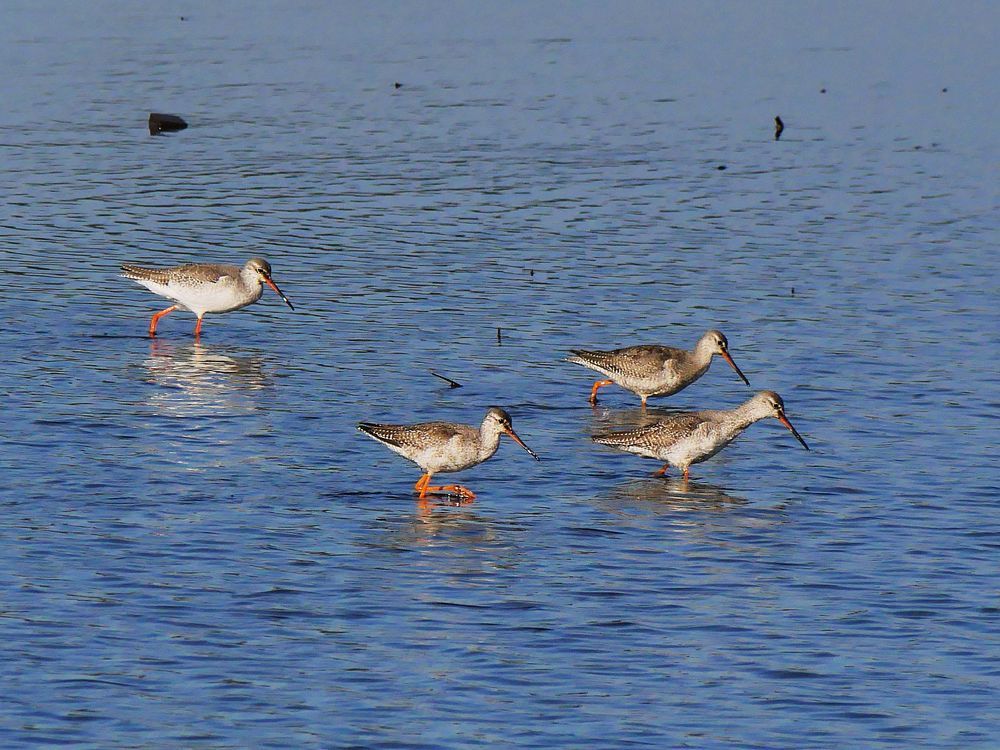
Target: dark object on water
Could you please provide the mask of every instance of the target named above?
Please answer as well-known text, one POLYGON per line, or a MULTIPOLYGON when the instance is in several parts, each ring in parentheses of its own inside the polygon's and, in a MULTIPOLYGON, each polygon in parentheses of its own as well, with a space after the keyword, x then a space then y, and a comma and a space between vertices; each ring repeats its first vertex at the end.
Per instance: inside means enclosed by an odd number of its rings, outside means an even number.
POLYGON ((394 88, 397 89, 401 88, 402 86, 402 84, 398 82, 395 82, 394 84, 394 88))
POLYGON ((823 94, 827 93, 827 89, 825 87, 820 89, 820 93, 823 94))
POLYGON ((434 376, 443 380, 447 382, 451 388, 458 388, 462 387, 462 385, 451 379, 439 374, 432 370, 429 372, 434 376))
POLYGON ((150 113, 148 124, 150 134, 155 135, 162 132, 170 132, 179 131, 187 128, 188 124, 181 118, 175 115, 156 113, 150 113))
POLYGON ((793 287, 791 287, 791 296, 795 296, 795 288, 793 287))
POLYGON ((949 88, 945 87, 941 89, 942 93, 947 93, 948 91, 948 89, 949 88))
POLYGON ((497 343, 500 344, 502 343, 501 328, 497 326, 497 343))
POLYGON ((718 171, 723 171, 727 169, 726 165, 719 165, 717 168, 718 171))
POLYGON ((781 136, 784 129, 784 124, 780 116, 775 116, 775 140, 779 140, 781 136))

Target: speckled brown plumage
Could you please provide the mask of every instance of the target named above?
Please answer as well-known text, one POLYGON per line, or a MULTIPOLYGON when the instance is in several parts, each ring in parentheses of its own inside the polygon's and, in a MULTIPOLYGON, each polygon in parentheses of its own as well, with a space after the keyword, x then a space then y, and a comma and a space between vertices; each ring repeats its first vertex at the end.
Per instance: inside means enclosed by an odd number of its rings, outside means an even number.
POLYGON ((442 445, 454 440, 473 443, 479 439, 479 430, 471 426, 439 421, 404 425, 399 425, 368 423, 359 423, 358 429, 386 445, 403 450, 412 451, 420 451, 436 445, 442 445))
POLYGON ((658 345, 638 345, 607 351, 571 350, 572 354, 584 365, 608 375, 631 378, 646 378, 658 376, 665 365, 676 371, 690 356, 686 350, 658 345))
MULTIPOLYGON (((121 267, 123 277, 138 281, 149 281, 163 285, 191 285, 207 283, 216 283, 224 277, 238 278, 242 269, 238 266, 222 264, 200 263, 193 263, 165 268, 150 268, 124 262, 121 267)), ((266 272, 270 273, 270 268, 268 264, 266 272)))

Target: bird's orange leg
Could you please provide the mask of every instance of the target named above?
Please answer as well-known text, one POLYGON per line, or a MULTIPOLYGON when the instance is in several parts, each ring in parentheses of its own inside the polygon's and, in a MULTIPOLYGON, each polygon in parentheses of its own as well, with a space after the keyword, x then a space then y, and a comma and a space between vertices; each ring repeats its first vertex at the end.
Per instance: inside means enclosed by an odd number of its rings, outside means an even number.
POLYGON ((157 326, 159 319, 178 309, 179 308, 175 305, 163 310, 153 315, 150 322, 148 331, 150 336, 155 336, 157 326))
POLYGON ((413 489, 419 493, 419 499, 424 500, 429 495, 433 494, 454 495, 458 495, 462 501, 470 501, 475 499, 475 494, 466 488, 458 485, 432 486, 430 484, 432 473, 426 473, 419 478, 413 489))
POLYGON ((419 493, 419 499, 423 500, 426 495, 426 489, 431 477, 431 473, 424 473, 412 488, 419 493))
POLYGON ((476 495, 469 489, 459 485, 455 485, 433 486, 425 485, 424 489, 429 494, 457 495, 462 502, 475 500, 476 495))
POLYGON ((685 467, 683 471, 683 478, 685 481, 689 479, 689 467, 685 467))
POLYGON ((669 468, 669 463, 665 463, 663 467, 653 473, 653 476, 666 476, 669 468))
POLYGON ((641 397, 641 405, 643 409, 645 409, 647 405, 647 396, 643 395, 641 397))
POLYGON ((589 401, 592 405, 596 405, 597 401, 597 396, 598 390, 602 387, 613 384, 614 380, 599 380, 594 383, 589 399, 589 401))
POLYGON ((196 326, 194 330, 194 334, 195 338, 200 338, 201 329, 203 318, 203 316, 199 316, 197 320, 196 326))

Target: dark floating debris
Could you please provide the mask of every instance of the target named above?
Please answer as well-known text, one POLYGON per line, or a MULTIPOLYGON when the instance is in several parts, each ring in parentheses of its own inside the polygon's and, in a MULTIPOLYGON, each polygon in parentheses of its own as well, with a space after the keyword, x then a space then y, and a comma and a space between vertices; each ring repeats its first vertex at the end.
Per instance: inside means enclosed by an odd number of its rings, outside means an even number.
POLYGON ((775 116, 775 140, 779 140, 781 136, 784 129, 784 124, 780 116, 775 116))
POLYGON ((403 85, 399 82, 395 82, 394 84, 394 88, 396 89, 400 89, 402 86, 403 85))
POLYGON ((439 374, 431 369, 430 373, 434 376, 447 382, 451 388, 458 388, 462 387, 462 385, 453 380, 449 378, 439 374))
POLYGON ((795 297, 795 288, 793 287, 791 287, 791 296, 795 297))
POLYGON ((725 165, 719 165, 718 167, 717 165, 717 170, 722 171, 723 171, 727 169, 727 166, 725 165))
POLYGON ((501 327, 497 327, 497 343, 500 344, 502 343, 501 327))
POLYGON ((942 93, 946 93, 948 92, 948 88, 946 87, 945 87, 941 89, 942 93))
POLYGON ((164 132, 170 132, 179 131, 187 128, 188 124, 181 118, 175 115, 156 113, 150 113, 148 124, 150 134, 155 135, 164 132))
POLYGON ((827 93, 827 89, 825 87, 820 89, 820 93, 823 94, 827 93))

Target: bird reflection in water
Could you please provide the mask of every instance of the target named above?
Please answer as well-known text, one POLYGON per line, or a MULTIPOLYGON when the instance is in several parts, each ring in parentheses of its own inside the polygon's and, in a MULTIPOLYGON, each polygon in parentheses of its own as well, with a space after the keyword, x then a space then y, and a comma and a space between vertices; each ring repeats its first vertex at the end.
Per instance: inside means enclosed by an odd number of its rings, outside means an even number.
POLYGON ((270 379, 264 369, 264 359, 259 355, 227 353, 223 349, 198 342, 177 346, 158 340, 151 340, 150 345, 150 356, 144 363, 150 382, 161 387, 149 398, 149 404, 158 411, 173 416, 189 416, 210 412, 217 415, 245 414, 258 411, 261 406, 258 392, 271 387, 270 379))
POLYGON ((588 431, 586 435, 589 441, 589 435, 598 432, 611 432, 635 429, 651 425, 664 418, 684 410, 679 408, 661 407, 647 407, 646 409, 638 408, 613 409, 609 408, 593 408, 589 423, 588 431))
POLYGON ((748 499, 728 494, 723 488, 707 483, 670 477, 666 479, 652 478, 633 479, 621 484, 597 499, 597 503, 616 512, 627 512, 631 509, 662 513, 695 511, 721 513, 749 503, 748 499))
POLYGON ((783 523, 784 514, 779 509, 760 507, 746 498, 729 494, 726 490, 716 485, 679 478, 658 479, 650 477, 630 480, 595 498, 592 502, 615 519, 613 523, 620 528, 631 527, 654 532, 653 538, 659 538, 669 545, 669 537, 663 534, 667 531, 679 534, 692 541, 744 555, 772 554, 773 549, 759 540, 772 538, 769 533, 760 538, 759 532, 783 523))
POLYGON ((383 543, 389 546, 409 549, 444 544, 455 549, 468 548, 479 549, 496 544, 496 535, 490 522, 468 507, 456 507, 446 501, 421 501, 408 521, 404 521, 389 532, 383 543))

